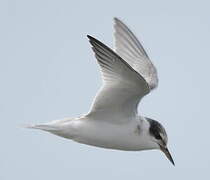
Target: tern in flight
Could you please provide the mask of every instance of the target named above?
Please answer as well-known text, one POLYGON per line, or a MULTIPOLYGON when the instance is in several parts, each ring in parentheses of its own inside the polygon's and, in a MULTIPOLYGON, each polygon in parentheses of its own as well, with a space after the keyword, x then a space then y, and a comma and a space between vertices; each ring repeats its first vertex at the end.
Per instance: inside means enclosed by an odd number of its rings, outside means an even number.
POLYGON ((114 38, 115 46, 114 51, 98 40, 91 36, 87 36, 91 45, 100 68, 103 84, 96 96, 93 102, 90 110, 87 114, 77 118, 67 118, 60 120, 53 121, 48 123, 28 126, 28 128, 40 129, 75 141, 81 143, 94 146, 113 149, 129 151, 137 151, 155 149, 161 150, 171 162, 174 166, 174 162, 167 147, 168 138, 164 127, 156 120, 138 115, 137 109, 140 100, 158 86, 158 78, 156 69, 139 41, 131 31, 121 20, 114 18, 114 38))

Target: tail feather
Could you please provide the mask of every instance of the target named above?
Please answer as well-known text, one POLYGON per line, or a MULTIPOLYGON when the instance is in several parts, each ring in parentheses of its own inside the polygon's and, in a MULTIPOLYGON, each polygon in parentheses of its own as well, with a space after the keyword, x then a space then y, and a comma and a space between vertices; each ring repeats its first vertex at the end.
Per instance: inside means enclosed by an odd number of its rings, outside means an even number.
POLYGON ((46 131, 54 131, 58 129, 54 126, 47 124, 39 124, 37 125, 25 125, 24 128, 37 129, 38 129, 46 131))

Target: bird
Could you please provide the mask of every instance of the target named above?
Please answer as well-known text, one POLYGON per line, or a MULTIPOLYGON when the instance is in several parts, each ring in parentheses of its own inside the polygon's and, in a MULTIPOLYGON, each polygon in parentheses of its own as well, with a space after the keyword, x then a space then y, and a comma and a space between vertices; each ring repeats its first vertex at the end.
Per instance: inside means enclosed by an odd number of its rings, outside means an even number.
POLYGON ((135 35, 128 27, 128 26, 119 19, 115 17, 114 20, 114 48, 113 50, 97 39, 89 35, 87 37, 92 47, 93 52, 98 63, 100 69, 102 80, 102 85, 95 98, 94 99, 89 112, 76 118, 66 118, 45 123, 32 125, 28 125, 27 128, 38 129, 49 132, 55 135, 70 139, 79 143, 103 148, 128 151, 137 151, 157 149, 163 152, 171 163, 175 165, 174 161, 167 147, 168 141, 168 137, 165 129, 161 123, 154 119, 142 116, 138 114, 138 105, 142 98, 148 94, 158 86, 158 75, 156 69, 142 45, 135 35))

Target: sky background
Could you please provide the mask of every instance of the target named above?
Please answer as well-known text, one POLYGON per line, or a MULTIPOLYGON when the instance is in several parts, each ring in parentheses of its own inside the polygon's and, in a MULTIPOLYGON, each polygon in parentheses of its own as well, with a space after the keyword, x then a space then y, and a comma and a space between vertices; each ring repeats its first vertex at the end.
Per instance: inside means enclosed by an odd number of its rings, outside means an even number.
POLYGON ((209 119, 210 65, 210 20, 209 1, 176 0, 172 1, 155 0, 119 1, 104 0, 100 1, 38 0, 34 1, 22 0, 1 0, 0 5, 0 144, 0 180, 7 180, 17 179, 26 180, 57 180, 78 179, 105 180, 119 179, 123 180, 132 179, 173 179, 209 179, 210 163, 209 119), (176 164, 174 168, 161 152, 157 150, 137 152, 127 152, 98 148, 84 145, 40 131, 24 129, 19 126, 23 124, 42 123, 66 117, 75 117, 88 112, 92 100, 101 84, 100 73, 88 41, 85 35, 89 34, 99 39, 109 46, 113 48, 113 20, 115 16, 123 20, 133 31, 141 41, 150 57, 157 68, 160 82, 158 88, 142 100, 138 110, 142 115, 156 119, 164 125, 168 133, 169 139, 169 147, 176 164))

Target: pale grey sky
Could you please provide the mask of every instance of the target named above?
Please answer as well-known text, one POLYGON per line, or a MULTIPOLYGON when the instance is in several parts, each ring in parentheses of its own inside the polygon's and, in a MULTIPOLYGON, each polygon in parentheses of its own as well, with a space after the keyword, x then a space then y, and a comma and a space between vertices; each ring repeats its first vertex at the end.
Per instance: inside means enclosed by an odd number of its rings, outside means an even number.
POLYGON ((209 1, 176 0, 172 1, 155 0, 121 1, 113 1, 109 0, 99 1, 38 0, 34 1, 22 0, 1 0, 0 5, 0 115, 1 122, 0 135, 0 180, 7 180, 17 179, 26 180, 88 179, 95 180, 119 179, 123 180, 130 179, 209 179, 210 163, 209 119, 210 65, 210 20, 209 1), (99 70, 86 36, 89 33, 111 47, 113 43, 113 16, 119 17, 126 23, 142 41, 146 50, 156 66, 158 70, 160 82, 158 89, 143 99, 138 110, 144 115, 156 119, 164 125, 168 133, 169 139, 169 147, 177 167, 172 166, 160 151, 128 152, 102 149, 80 144, 43 132, 19 128, 19 124, 34 123, 40 123, 65 117, 74 117, 87 112, 94 96, 101 83, 99 70))

